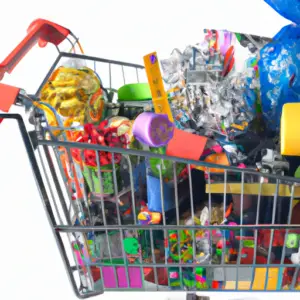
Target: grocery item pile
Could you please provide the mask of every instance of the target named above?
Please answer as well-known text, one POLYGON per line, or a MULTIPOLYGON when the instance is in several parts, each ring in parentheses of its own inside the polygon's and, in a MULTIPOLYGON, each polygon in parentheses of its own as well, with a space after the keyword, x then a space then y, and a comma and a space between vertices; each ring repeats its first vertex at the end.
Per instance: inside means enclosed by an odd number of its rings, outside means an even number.
MULTIPOLYGON (((235 278, 225 266, 223 274, 207 265, 234 264, 300 264, 300 233, 277 230, 238 230, 236 226, 273 223, 286 224, 288 214, 283 203, 289 195, 279 195, 275 204, 268 193, 263 195, 264 201, 259 202, 254 191, 261 179, 259 174, 294 175, 285 151, 281 149, 280 139, 286 139, 287 126, 279 127, 288 121, 281 116, 286 103, 300 103, 299 74, 299 22, 297 1, 264 0, 278 12, 296 23, 284 27, 273 39, 246 34, 230 32, 226 30, 204 30, 204 39, 188 46, 184 50, 174 49, 169 57, 160 61, 162 77, 148 73, 149 84, 143 83, 120 87, 118 95, 122 104, 112 113, 108 113, 111 96, 103 85, 100 77, 95 71, 83 66, 74 67, 62 66, 53 73, 41 91, 40 106, 43 110, 49 127, 49 139, 77 142, 79 148, 72 148, 69 153, 59 149, 65 177, 73 198, 81 203, 74 211, 74 223, 84 225, 170 225, 203 226, 216 225, 216 229, 149 230, 145 229, 111 231, 109 238, 115 253, 112 258, 105 240, 105 230, 87 235, 89 263, 97 264, 104 261, 109 266, 116 264, 129 264, 132 288, 141 288, 143 279, 168 286, 172 289, 229 289, 235 278), (141 263, 168 263, 189 263, 196 266, 153 269, 143 268, 142 274, 135 273, 141 263), (227 182, 237 184, 243 192, 228 190, 219 202, 218 195, 224 193, 227 182), (248 49, 248 56, 244 58, 242 71, 237 68, 237 61, 242 59, 238 54, 242 48, 248 49), (138 109, 129 113, 120 108, 126 103, 139 102, 138 109), (208 197, 207 188, 211 190, 214 183, 221 183, 221 189, 208 197), (238 168, 255 171, 248 175, 237 172, 238 168), (234 226, 232 230, 218 229, 218 225, 234 226), (275 219, 271 211, 276 204, 279 208, 275 219), (154 85, 166 86, 166 91, 156 90, 154 85), (181 158, 175 165, 172 155, 181 158), (141 276, 142 280, 134 281, 133 277, 141 276), (95 150, 84 146, 100 146, 95 150), (291 11, 292 3, 297 8, 291 11), (153 277, 153 272, 160 273, 153 277)), ((258 286, 265 275, 253 277, 252 273, 240 270, 241 281, 258 286)), ((289 268, 285 268, 281 288, 289 288, 292 282, 289 268)), ((79 243, 84 248, 87 244, 78 240, 72 249, 80 252, 79 243)), ((106 278, 105 287, 117 287, 117 283, 106 278)), ((158 66, 156 54, 151 54, 149 63, 158 66)), ((265 177, 263 183, 272 184, 277 180, 265 177)), ((93 268, 94 281, 100 280, 97 271, 93 268)), ((300 272, 295 283, 295 289, 300 287, 300 272)), ((300 205, 295 205, 292 213, 296 213, 300 205)), ((118 282, 124 282, 121 274, 118 282)))

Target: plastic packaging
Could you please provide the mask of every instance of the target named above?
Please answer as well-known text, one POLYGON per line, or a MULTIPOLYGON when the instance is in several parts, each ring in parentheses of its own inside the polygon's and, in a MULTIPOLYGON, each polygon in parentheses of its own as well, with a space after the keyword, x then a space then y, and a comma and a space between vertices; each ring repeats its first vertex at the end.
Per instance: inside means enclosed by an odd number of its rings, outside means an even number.
POLYGON ((65 60, 62 64, 64 67, 77 69, 81 69, 87 67, 86 61, 83 59, 76 58, 76 59, 73 58, 69 58, 65 60))
MULTIPOLYGON (((149 164, 151 172, 155 177, 160 178, 160 172, 161 174, 163 179, 167 181, 174 180, 173 162, 169 160, 165 160, 158 158, 149 158, 149 164)), ((159 148, 152 148, 149 150, 153 153, 164 155, 166 154, 166 150, 163 146, 159 148)), ((176 163, 176 177, 177 175, 178 177, 185 167, 185 164, 180 163, 176 163)))
POLYGON ((57 119, 59 119, 64 127, 69 127, 73 124, 83 125, 87 123, 100 124, 105 106, 105 102, 107 102, 107 96, 105 90, 102 88, 100 78, 94 71, 79 64, 77 68, 62 66, 54 71, 47 82, 42 89, 40 95, 41 104, 44 104, 48 106, 50 110, 54 111, 56 115, 56 120, 54 119, 52 114, 50 114, 45 110, 46 117, 49 125, 52 126, 57 126, 57 119))
POLYGON ((299 25, 300 21, 300 4, 298 0, 263 0, 268 4, 282 16, 287 19, 299 25))
POLYGON ((186 62, 185 62, 182 54, 178 49, 174 49, 171 54, 170 58, 166 59, 160 61, 163 72, 163 78, 165 82, 172 86, 172 85, 177 86, 182 86, 183 83, 185 78, 184 74, 186 67, 186 62))
POLYGON ((147 177, 147 191, 148 207, 149 211, 154 212, 158 212, 162 213, 163 209, 162 208, 162 200, 164 204, 164 210, 165 212, 170 210, 175 207, 174 192, 172 185, 168 184, 164 182, 162 183, 163 187, 163 195, 161 195, 161 190, 160 179, 152 176, 148 174, 147 177))
POLYGON ((199 85, 187 85, 187 96, 189 113, 196 124, 197 128, 201 127, 207 130, 205 134, 209 135, 216 133, 235 136, 244 132, 247 128, 245 126, 244 130, 235 130, 232 126, 243 122, 247 122, 247 125, 252 120, 256 112, 256 108, 257 94, 255 85, 253 85, 253 78, 254 74, 243 74, 237 74, 237 75, 228 77, 228 78, 214 85, 209 86, 204 89, 199 85))
POLYGON ((230 32, 225 30, 212 30, 204 29, 205 38, 201 43, 190 45, 181 53, 178 49, 174 50, 170 58, 161 62, 165 80, 172 88, 170 94, 171 107, 174 117, 175 125, 178 129, 198 132, 202 135, 211 136, 222 135, 232 139, 248 130, 249 124, 257 114, 257 104, 259 100, 259 85, 257 60, 256 56, 260 47, 267 43, 265 38, 230 32), (246 59, 245 67, 242 72, 237 72, 235 58, 236 41, 249 49, 249 55, 246 59), (177 74, 180 69, 181 78, 185 80, 184 84, 178 81, 179 75, 175 80, 173 74, 177 74), (171 76, 174 80, 170 80, 171 76))
MULTIPOLYGON (((127 148, 130 142, 130 140, 127 135, 127 133, 130 129, 130 126, 123 126, 127 128, 127 131, 119 129, 125 123, 113 124, 111 120, 104 120, 97 126, 90 124, 86 124, 84 127, 84 131, 81 135, 76 142, 96 144, 108 147, 112 147, 127 148)), ((105 166, 110 165, 113 163, 117 164, 120 163, 122 157, 120 153, 115 153, 113 159, 112 153, 107 152, 103 151, 99 151, 99 160, 100 166, 105 166)), ((95 150, 83 150, 84 164, 90 167, 97 167, 97 160, 95 150)), ((81 162, 82 158, 79 149, 72 149, 72 153, 73 157, 77 162, 81 162)), ((127 119, 129 125, 129 120, 127 119)))
POLYGON ((235 41, 235 37, 233 33, 224 30, 222 31, 210 30, 204 29, 205 37, 203 41, 194 45, 188 45, 182 53, 179 49, 174 49, 171 54, 170 58, 161 61, 161 65, 163 72, 163 77, 165 82, 173 87, 176 86, 181 88, 185 87, 187 71, 210 71, 212 76, 220 76, 218 75, 226 76, 234 67, 234 49, 232 45, 235 41))
MULTIPOLYGON (((122 159, 122 155, 118 153, 111 154, 113 153, 102 151, 98 151, 98 159, 96 155, 96 151, 84 149, 81 153, 80 149, 71 149, 72 157, 76 164, 80 167, 89 187, 92 192, 108 194, 112 194, 115 192, 115 188, 121 188, 120 181, 121 180, 120 173, 120 164, 122 159), (117 179, 117 187, 114 186, 113 172, 115 168, 117 179), (98 171, 101 172, 102 180, 102 184, 99 185, 98 171), (100 170, 99 171, 97 161, 99 159, 100 170)), ((131 127, 131 123, 127 118, 121 117, 114 117, 103 121, 97 126, 91 124, 87 124, 84 126, 84 130, 77 139, 76 142, 95 144, 110 147, 128 148, 131 144, 132 140, 131 127)))
POLYGON ((300 101, 300 91, 299 64, 300 42, 299 44, 300 26, 292 24, 282 28, 278 34, 274 37, 273 41, 260 50, 260 59, 258 63, 259 67, 261 94, 261 99, 263 115, 267 126, 270 131, 279 132, 280 121, 283 105, 286 103, 294 103, 300 101))

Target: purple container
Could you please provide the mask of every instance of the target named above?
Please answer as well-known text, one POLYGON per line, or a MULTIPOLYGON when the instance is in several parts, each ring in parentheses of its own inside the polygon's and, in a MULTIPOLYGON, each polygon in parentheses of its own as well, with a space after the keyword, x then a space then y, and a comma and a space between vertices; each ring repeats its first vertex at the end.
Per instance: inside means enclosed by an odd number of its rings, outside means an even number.
POLYGON ((231 45, 232 39, 232 33, 227 31, 223 31, 224 37, 223 42, 220 46, 220 51, 223 56, 225 56, 227 52, 231 45))
POLYGON ((126 278, 126 273, 125 267, 116 267, 116 272, 117 282, 116 280, 114 271, 114 267, 108 266, 103 266, 102 269, 104 287, 107 288, 129 288, 127 287, 138 289, 142 289, 143 287, 143 276, 141 273, 142 271, 140 267, 128 267, 128 273, 129 287, 126 278))
POLYGON ((174 133, 174 123, 170 122, 166 114, 158 114, 150 112, 144 112, 138 116, 134 122, 132 130, 134 137, 140 142, 151 147, 159 147, 167 145, 172 138, 174 133))

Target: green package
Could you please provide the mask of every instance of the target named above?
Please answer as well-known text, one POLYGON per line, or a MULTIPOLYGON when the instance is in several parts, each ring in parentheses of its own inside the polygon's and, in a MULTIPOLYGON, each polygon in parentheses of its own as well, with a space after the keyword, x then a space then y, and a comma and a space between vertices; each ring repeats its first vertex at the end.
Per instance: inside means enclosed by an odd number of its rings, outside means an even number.
MULTIPOLYGON (((163 179, 169 180, 173 180, 174 176, 173 165, 173 161, 171 160, 165 160, 158 158, 150 158, 149 161, 150 168, 154 176, 159 178, 160 176, 159 167, 161 171, 163 179)), ((161 147, 157 148, 150 148, 150 151, 153 153, 164 155, 166 154, 166 148, 164 147, 161 147)), ((185 164, 181 163, 176 163, 176 177, 177 175, 178 177, 185 167, 185 164)))
MULTIPOLYGON (((101 176, 102 186, 100 183, 99 173, 97 167, 87 166, 85 165, 83 169, 83 174, 91 192, 105 194, 113 194, 115 193, 114 184, 113 171, 113 167, 114 166, 110 165, 101 166, 101 176)), ((116 187, 117 191, 120 190, 120 185, 121 179, 118 165, 115 165, 116 176, 118 186, 116 187)))

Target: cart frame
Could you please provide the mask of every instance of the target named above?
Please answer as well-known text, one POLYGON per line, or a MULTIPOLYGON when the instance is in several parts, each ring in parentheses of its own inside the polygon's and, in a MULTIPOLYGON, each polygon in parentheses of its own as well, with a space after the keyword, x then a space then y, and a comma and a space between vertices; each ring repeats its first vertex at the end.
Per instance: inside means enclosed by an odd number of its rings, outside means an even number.
MULTIPOLYGON (((194 263, 169 263, 166 258, 165 262, 157 263, 154 257, 153 242, 153 230, 162 230, 165 234, 169 230, 191 230, 193 234, 200 228, 207 230, 211 233, 215 230, 237 230, 241 232, 249 230, 254 230, 254 253, 256 253, 258 230, 271 230, 270 245, 268 250, 266 268, 266 278, 271 268, 279 268, 279 278, 275 289, 268 289, 268 280, 265 279, 264 287, 258 291, 276 292, 281 289, 281 282, 283 274, 285 268, 291 267, 295 268, 290 290, 295 291, 295 286, 299 275, 300 265, 284 264, 285 253, 284 249, 279 264, 271 263, 272 245, 276 230, 285 230, 284 242, 286 242, 288 232, 292 230, 300 230, 300 225, 291 224, 293 198, 300 198, 299 184, 300 179, 267 174, 261 174, 254 170, 220 166, 198 161, 188 160, 176 157, 170 157, 143 151, 115 148, 110 148, 88 144, 82 144, 71 142, 48 140, 44 138, 38 116, 35 116, 36 131, 30 135, 28 132, 22 117, 18 114, 0 113, 0 119, 7 119, 17 121, 20 131, 45 210, 46 214, 64 263, 70 281, 74 292, 77 297, 82 299, 101 294, 106 290, 103 284, 100 288, 93 290, 82 289, 82 281, 78 287, 73 272, 80 272, 82 268, 77 265, 71 265, 61 234, 84 233, 113 230, 119 231, 122 237, 124 230, 142 230, 150 232, 151 246, 153 263, 142 263, 137 266, 141 268, 153 268, 156 288, 159 289, 157 274, 157 268, 166 268, 177 267, 182 273, 182 268, 194 268, 200 266, 194 263), (243 201, 245 193, 245 176, 253 176, 258 178, 259 193, 257 198, 258 204, 262 200, 263 178, 274 182, 273 205, 272 211, 271 224, 259 224, 259 204, 257 206, 256 223, 251 225, 243 223, 243 213, 240 217, 240 224, 235 226, 223 225, 198 226, 194 224, 189 226, 179 224, 179 215, 177 179, 174 175, 176 214, 176 225, 167 225, 164 209, 164 196, 161 197, 162 213, 162 225, 138 225, 135 218, 133 225, 122 225, 120 221, 118 225, 88 226, 74 226, 71 221, 67 205, 67 201, 64 190, 59 178, 63 174, 58 174, 55 167, 55 158, 51 151, 58 147, 94 150, 97 154, 100 150, 114 154, 119 153, 125 156, 133 156, 169 160, 173 161, 173 170, 176 175, 176 164, 181 163, 187 165, 190 192, 191 214, 194 218, 194 210, 192 174, 192 166, 200 166, 208 168, 208 185, 207 189, 208 199, 208 207, 211 214, 213 192, 209 189, 213 185, 209 168, 218 168, 224 170, 224 177, 223 204, 226 209, 226 202, 228 183, 227 177, 229 173, 240 174, 241 180, 241 207, 243 207, 243 201), (280 217, 278 211, 286 204, 279 200, 282 184, 289 188, 289 209, 286 224, 276 223, 276 215, 280 217), (66 221, 62 223, 58 222, 50 198, 54 198, 51 191, 51 185, 49 181, 49 175, 57 194, 66 221), (37 159, 36 150, 39 154, 40 164, 37 159), (45 163, 50 171, 46 172, 45 163), (44 159, 40 155, 43 151, 44 159)), ((139 80, 138 71, 143 70, 144 66, 77 54, 60 52, 35 94, 28 98, 37 99, 42 88, 54 70, 59 64, 62 58, 72 58, 109 64, 109 87, 111 90, 111 65, 121 65, 125 84, 124 67, 136 68, 137 80, 139 80)), ((239 268, 251 268, 252 278, 249 290, 254 290, 253 283, 256 268, 263 268, 255 262, 256 254, 254 255, 252 264, 241 264, 241 250, 242 240, 241 238, 237 263, 231 265, 224 262, 225 248, 222 249, 222 262, 218 264, 202 264, 201 267, 210 269, 225 268, 236 270, 235 288, 229 289, 224 291, 239 291, 238 280, 239 268)), ((130 167, 130 182, 132 197, 133 210, 136 210, 134 196, 132 167, 130 167)), ((17 104, 22 104, 28 97, 21 91, 13 101, 17 104)), ((126 271, 127 286, 126 290, 133 290, 129 287, 128 274, 128 263, 125 267, 126 271)), ((163 192, 162 174, 160 172, 160 187, 163 192)), ((86 264, 85 268, 89 269, 91 265, 86 264)), ((180 287, 183 291, 184 287, 181 282, 180 287)), ((125 261, 126 259, 123 248, 122 250, 125 261)), ((100 270, 104 265, 99 264, 100 270)), ((195 240, 192 247, 195 249, 195 240)), ((115 264, 114 268, 119 267, 115 264)), ((193 255, 195 257, 195 250, 193 255)))

